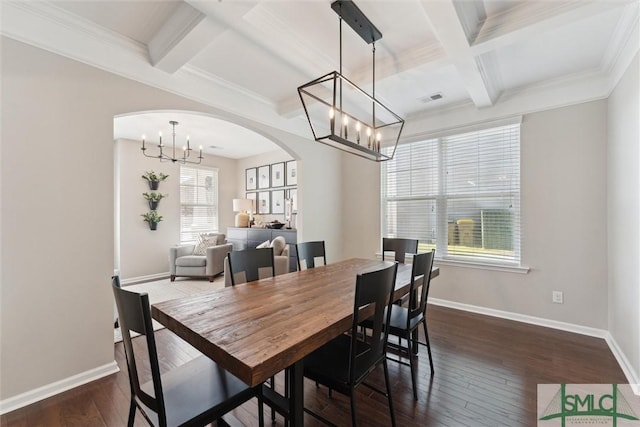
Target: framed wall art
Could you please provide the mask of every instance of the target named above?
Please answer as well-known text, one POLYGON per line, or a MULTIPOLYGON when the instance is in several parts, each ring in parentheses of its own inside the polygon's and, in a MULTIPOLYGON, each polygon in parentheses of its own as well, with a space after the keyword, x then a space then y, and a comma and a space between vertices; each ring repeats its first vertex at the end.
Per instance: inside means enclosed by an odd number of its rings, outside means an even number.
POLYGON ((270 214, 271 212, 270 201, 270 192, 268 191, 261 191, 257 193, 258 195, 258 200, 257 213, 260 214, 270 214))
POLYGON ((271 214, 285 214, 285 189, 281 190, 275 190, 271 192, 271 214))
POLYGON ((283 187, 285 184, 285 162, 273 164, 271 166, 271 187, 283 187))
POLYGON ((297 185, 297 165, 295 160, 290 161, 286 162, 286 186, 293 186, 297 185))
POLYGON ((257 169, 255 168, 249 168, 245 170, 246 178, 246 190, 256 190, 257 188, 257 169))
POLYGON ((297 197, 297 190, 298 189, 295 188, 287 190, 287 194, 286 198, 292 200, 291 206, 292 208, 292 212, 297 212, 298 208, 297 197))
POLYGON ((255 192, 247 192, 246 195, 246 199, 252 200, 253 207, 252 208, 252 212, 255 213, 256 213, 257 200, 257 193, 255 192))
POLYGON ((267 165, 265 166, 261 166, 257 169, 258 177, 258 188, 261 189, 265 189, 270 188, 270 167, 271 166, 267 165))

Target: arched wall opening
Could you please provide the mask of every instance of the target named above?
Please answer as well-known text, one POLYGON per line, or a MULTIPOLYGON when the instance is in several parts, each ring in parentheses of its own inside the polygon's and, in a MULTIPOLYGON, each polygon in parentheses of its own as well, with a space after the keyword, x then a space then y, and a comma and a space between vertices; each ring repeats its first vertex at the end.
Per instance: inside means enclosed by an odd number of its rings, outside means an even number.
MULTIPOLYGON (((124 284, 156 279, 168 276, 168 248, 180 243, 180 164, 143 156, 141 149, 141 135, 146 134, 146 155, 158 155, 158 129, 163 133, 163 151, 172 154, 173 142, 169 120, 179 121, 175 136, 177 156, 181 156, 185 135, 189 135, 192 152, 190 158, 197 160, 199 145, 203 146, 203 158, 201 164, 192 166, 218 170, 218 231, 226 234, 227 227, 233 226, 235 214, 232 210, 232 198, 245 198, 245 169, 300 159, 293 149, 265 130, 246 124, 238 124, 226 118, 203 112, 179 110, 154 110, 133 112, 114 116, 114 267, 124 284), (146 170, 170 176, 160 186, 157 191, 166 195, 158 205, 157 212, 164 218, 153 232, 141 216, 150 209, 142 194, 150 191, 147 183, 141 176, 146 170)), ((263 220, 284 219, 284 215, 265 215, 263 220)), ((303 187, 301 177, 296 188, 303 187)))

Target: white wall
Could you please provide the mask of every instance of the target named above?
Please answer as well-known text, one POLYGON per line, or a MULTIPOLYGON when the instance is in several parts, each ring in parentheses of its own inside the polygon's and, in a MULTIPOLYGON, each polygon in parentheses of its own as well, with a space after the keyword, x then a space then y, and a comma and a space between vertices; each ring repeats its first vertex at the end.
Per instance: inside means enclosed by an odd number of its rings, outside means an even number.
MULTIPOLYGON (((169 270, 168 259, 168 248, 180 243, 180 190, 179 185, 180 165, 141 156, 139 141, 117 140, 116 145, 119 172, 116 181, 119 192, 119 204, 120 226, 116 231, 116 243, 119 247, 120 258, 115 261, 123 281, 163 274, 168 275, 169 270), (147 201, 143 198, 142 193, 151 191, 146 181, 140 177, 144 172, 151 170, 168 174, 169 178, 160 184, 157 191, 168 196, 160 201, 157 212, 164 217, 155 231, 151 231, 140 215, 149 211, 147 201)), ((234 215, 229 208, 235 195, 235 185, 237 164, 235 160, 205 154, 202 163, 196 167, 209 167, 218 169, 218 178, 219 228, 224 233, 229 223, 233 224, 234 215)))
MULTIPOLYGON (((313 165, 303 172, 321 177, 302 176, 305 184, 301 199, 307 201, 301 227, 317 223, 316 230, 332 245, 337 246, 340 239, 340 218, 334 212, 340 208, 340 191, 318 191, 328 184, 333 187, 339 178, 339 158, 335 153, 308 140, 79 63, 6 38, 2 38, 1 62, 2 94, 2 113, 0 175, 2 185, 1 202, 0 340, 0 403, 19 400, 26 396, 40 396, 44 389, 55 392, 58 380, 73 384, 74 377, 113 363, 113 298, 109 285, 114 266, 114 160, 113 121, 115 116, 132 112, 170 109, 208 113, 259 132, 302 160, 313 159, 313 165), (332 226, 325 226, 327 213, 332 226), (328 171, 327 178, 319 171, 328 171)), ((236 179, 224 195, 229 199, 235 197, 236 179)), ((233 212, 221 218, 221 224, 233 224, 233 212)))
POLYGON ((640 113, 639 58, 637 54, 608 100, 608 196, 607 200, 608 216, 609 308, 608 313, 610 333, 627 360, 628 368, 636 383, 640 383, 640 232, 639 224, 640 214, 640 113))
MULTIPOLYGON (((606 194, 606 101, 602 100, 558 109, 524 115, 521 131, 521 177, 523 232, 522 263, 532 268, 528 275, 446 265, 440 265, 442 274, 433 284, 431 296, 450 301, 603 329, 607 328, 606 194), (564 291, 565 303, 561 305, 551 303, 552 290, 564 291)), ((345 256, 367 256, 380 249, 380 238, 370 230, 364 232, 359 224, 362 220, 369 228, 371 220, 379 215, 379 172, 360 164, 354 159, 345 163, 345 191, 343 195, 345 222, 345 256)), ((413 135, 439 130, 441 121, 421 121, 411 121, 413 135)), ((459 116, 454 119, 441 117, 443 122, 460 126, 465 124, 459 116)))

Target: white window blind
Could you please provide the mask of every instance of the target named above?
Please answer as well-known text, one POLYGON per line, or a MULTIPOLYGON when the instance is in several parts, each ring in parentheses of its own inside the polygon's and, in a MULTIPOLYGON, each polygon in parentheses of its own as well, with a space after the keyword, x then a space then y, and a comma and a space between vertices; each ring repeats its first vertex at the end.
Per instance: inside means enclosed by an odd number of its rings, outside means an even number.
POLYGON ((393 159, 382 164, 382 215, 383 237, 419 238, 421 251, 436 248, 436 257, 490 263, 520 263, 520 124, 505 126, 399 145, 393 159))
POLYGON ((193 241, 197 240, 199 234, 207 232, 218 232, 218 169, 210 169, 181 166, 180 171, 180 202, 181 206, 180 221, 180 238, 182 242, 193 241))

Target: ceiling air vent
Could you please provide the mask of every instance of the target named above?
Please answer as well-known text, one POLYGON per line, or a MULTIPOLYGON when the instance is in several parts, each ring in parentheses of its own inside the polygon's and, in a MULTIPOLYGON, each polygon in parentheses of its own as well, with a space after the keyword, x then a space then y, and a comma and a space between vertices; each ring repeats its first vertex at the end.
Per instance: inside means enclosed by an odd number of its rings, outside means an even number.
POLYGON ((439 100, 443 98, 443 97, 442 93, 437 93, 427 96, 424 97, 420 99, 421 102, 426 103, 439 100))

